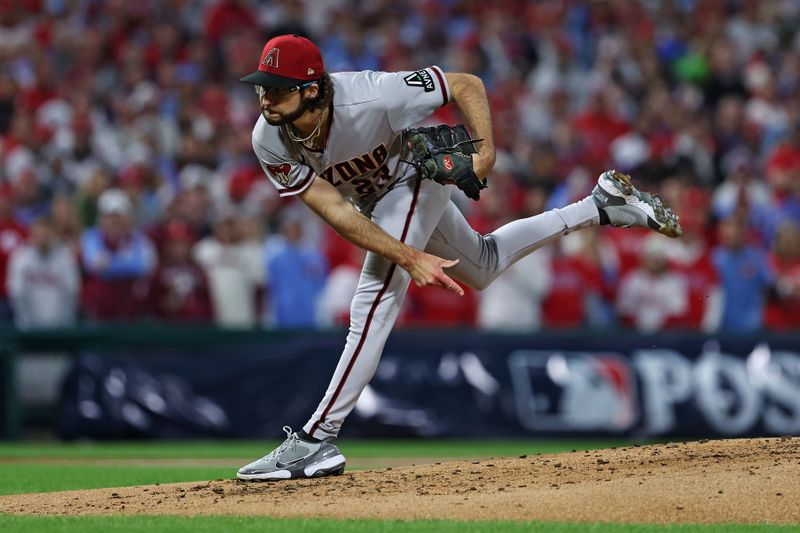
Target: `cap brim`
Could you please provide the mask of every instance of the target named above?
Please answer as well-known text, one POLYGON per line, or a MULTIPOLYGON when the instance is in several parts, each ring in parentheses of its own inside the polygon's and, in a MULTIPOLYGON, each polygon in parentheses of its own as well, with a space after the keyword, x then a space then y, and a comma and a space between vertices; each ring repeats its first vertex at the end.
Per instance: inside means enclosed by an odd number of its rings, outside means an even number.
POLYGON ((240 78, 240 81, 246 83, 254 85, 259 85, 265 87, 272 87, 276 88, 293 87, 304 83, 304 81, 271 74, 261 71, 256 71, 240 78))

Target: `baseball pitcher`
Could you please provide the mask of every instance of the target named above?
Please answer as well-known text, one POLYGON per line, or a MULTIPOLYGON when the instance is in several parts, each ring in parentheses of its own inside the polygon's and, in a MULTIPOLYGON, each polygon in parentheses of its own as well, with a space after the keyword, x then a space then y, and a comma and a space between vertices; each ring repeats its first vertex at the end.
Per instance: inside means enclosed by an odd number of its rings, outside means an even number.
POLYGON ((465 73, 445 73, 437 65, 411 72, 326 72, 319 49, 310 41, 295 34, 273 37, 263 48, 258 69, 240 80, 256 87, 261 113, 252 135, 253 148, 265 173, 283 198, 295 195, 346 239, 368 251, 352 305, 349 333, 336 370, 319 406, 299 432, 284 426, 288 438, 269 454, 239 469, 238 478, 248 480, 304 478, 338 474, 344 471, 345 459, 333 442, 343 423, 376 370, 385 343, 395 321, 409 283, 442 287, 460 295, 464 293, 458 282, 482 290, 514 262, 563 234, 598 224, 645 227, 675 238, 681 231, 676 217, 659 199, 634 188, 628 176, 610 170, 601 175, 592 195, 571 205, 512 222, 485 236, 471 228, 450 198, 457 190, 477 201, 495 161, 490 114, 484 86, 479 78, 465 73), (457 103, 469 127, 413 128, 447 102, 457 103))

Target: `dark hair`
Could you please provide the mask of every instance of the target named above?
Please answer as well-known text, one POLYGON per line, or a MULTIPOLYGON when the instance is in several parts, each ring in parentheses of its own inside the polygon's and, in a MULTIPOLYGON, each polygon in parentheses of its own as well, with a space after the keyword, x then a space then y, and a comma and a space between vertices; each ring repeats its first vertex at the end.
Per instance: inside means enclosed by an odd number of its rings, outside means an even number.
POLYGON ((327 72, 325 72, 318 81, 318 91, 317 96, 312 99, 305 99, 308 111, 313 111, 319 109, 323 109, 329 106, 333 98, 334 93, 334 89, 331 78, 327 72))

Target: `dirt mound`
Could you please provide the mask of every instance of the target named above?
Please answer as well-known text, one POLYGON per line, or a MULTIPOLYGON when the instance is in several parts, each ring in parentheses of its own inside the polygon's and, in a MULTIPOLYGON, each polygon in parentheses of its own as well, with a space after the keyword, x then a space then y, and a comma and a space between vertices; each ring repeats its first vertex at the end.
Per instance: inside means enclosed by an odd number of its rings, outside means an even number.
POLYGON ((208 515, 226 514, 301 517, 404 519, 504 519, 666 523, 678 522, 800 523, 800 438, 708 441, 475 461, 440 463, 429 465, 347 473, 339 477, 266 483, 228 480, 8 496, 0 498, 0 513, 64 515, 147 514, 208 515))

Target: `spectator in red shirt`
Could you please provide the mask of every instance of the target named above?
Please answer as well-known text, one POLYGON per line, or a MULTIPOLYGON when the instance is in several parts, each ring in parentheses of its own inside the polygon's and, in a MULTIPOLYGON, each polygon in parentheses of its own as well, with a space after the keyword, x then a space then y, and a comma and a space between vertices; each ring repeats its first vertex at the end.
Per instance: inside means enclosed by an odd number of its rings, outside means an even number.
POLYGON ((57 92, 55 88, 58 82, 55 77, 53 63, 43 58, 36 62, 35 68, 36 70, 35 84, 23 90, 19 101, 22 107, 30 111, 35 112, 45 103, 57 96, 57 92))
POLYGON ((211 43, 218 44, 228 33, 238 33, 245 30, 256 29, 256 22, 257 18, 254 12, 245 3, 240 0, 222 0, 211 5, 206 13, 205 22, 205 36, 211 43))
POLYGON ((770 245, 778 229, 785 220, 791 220, 800 225, 800 194, 798 194, 798 184, 800 184, 800 124, 791 129, 785 140, 770 154, 765 164, 766 178, 772 190, 772 199, 764 214, 763 231, 766 242, 770 245))
POLYGON ((766 308, 765 323, 770 329, 787 329, 800 327, 800 226, 793 221, 787 220, 778 229, 771 259, 776 275, 776 289, 766 308))
POLYGON ((666 255, 665 237, 655 239, 651 236, 646 241, 642 251, 643 259, 641 267, 632 271, 621 279, 617 303, 619 312, 624 323, 632 325, 641 332, 652 332, 660 330, 673 324, 675 320, 686 312, 688 296, 688 284, 682 273, 670 270, 666 255))
POLYGON ((672 322, 673 326, 713 333, 718 329, 722 316, 722 291, 716 269, 711 259, 711 247, 706 237, 706 222, 707 202, 704 203, 705 207, 688 201, 688 207, 681 210, 679 215, 684 232, 680 239, 667 242, 667 254, 672 268, 685 277, 688 287, 688 297, 686 312, 672 322))
POLYGON ((554 245, 551 263, 551 289, 542 304, 545 326, 555 328, 570 328, 588 326, 603 326, 609 322, 609 311, 605 309, 607 297, 611 291, 610 284, 615 276, 611 273, 615 257, 603 257, 597 232, 585 230, 583 232, 567 235, 554 245))
POLYGON ((613 140, 629 131, 629 125, 617 115, 616 111, 610 106, 613 96, 614 86, 595 89, 590 98, 590 104, 585 110, 574 118, 571 124, 583 144, 583 163, 594 173, 606 167, 610 157, 610 147, 613 140))
POLYGON ((620 277, 631 271, 639 266, 641 262, 641 250, 645 240, 650 235, 650 230, 642 228, 605 228, 603 235, 610 246, 615 252, 618 259, 618 273, 620 277))
POLYGON ((420 288, 412 283, 408 290, 398 323, 402 327, 417 327, 440 326, 463 327, 475 327, 478 308, 475 291, 465 287, 464 295, 460 297, 448 291, 442 290, 431 290, 431 288, 420 288))
POLYGON ((197 322, 210 322, 212 318, 212 311, 206 278, 201 268, 193 261, 191 253, 195 238, 191 228, 187 223, 178 220, 174 220, 165 226, 164 236, 159 265, 150 281, 149 298, 151 312, 160 318, 170 322, 192 321, 197 322))

